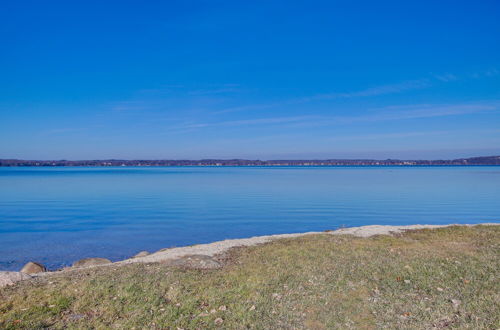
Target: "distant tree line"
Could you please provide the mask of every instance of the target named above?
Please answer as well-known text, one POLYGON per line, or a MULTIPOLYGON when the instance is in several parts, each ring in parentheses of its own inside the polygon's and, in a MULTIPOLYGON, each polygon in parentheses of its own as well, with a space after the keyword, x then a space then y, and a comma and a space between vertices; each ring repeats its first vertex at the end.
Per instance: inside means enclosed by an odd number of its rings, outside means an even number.
POLYGON ((406 160, 390 159, 382 160, 360 159, 337 159, 315 160, 268 160, 224 159, 181 160, 119 160, 115 159, 103 160, 80 160, 76 161, 66 160, 29 160, 7 159, 0 159, 0 167, 27 166, 415 166, 438 165, 452 166, 461 165, 500 165, 500 156, 486 156, 484 157, 477 157, 448 160, 406 160))

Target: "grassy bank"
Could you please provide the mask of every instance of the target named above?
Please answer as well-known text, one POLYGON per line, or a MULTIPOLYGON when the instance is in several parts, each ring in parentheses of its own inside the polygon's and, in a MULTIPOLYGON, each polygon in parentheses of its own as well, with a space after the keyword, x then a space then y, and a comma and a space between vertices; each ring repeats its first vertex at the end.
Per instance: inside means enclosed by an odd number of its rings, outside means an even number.
POLYGON ((24 282, 0 290, 0 328, 72 327, 77 328, 185 328, 306 328, 315 329, 338 328, 445 328, 496 329, 500 327, 500 286, 498 276, 500 265, 500 226, 479 226, 475 227, 456 227, 408 232, 397 237, 383 236, 368 238, 355 238, 350 236, 316 235, 278 241, 260 246, 237 249, 223 257, 224 268, 216 270, 199 270, 174 268, 159 264, 139 264, 91 269, 24 282))

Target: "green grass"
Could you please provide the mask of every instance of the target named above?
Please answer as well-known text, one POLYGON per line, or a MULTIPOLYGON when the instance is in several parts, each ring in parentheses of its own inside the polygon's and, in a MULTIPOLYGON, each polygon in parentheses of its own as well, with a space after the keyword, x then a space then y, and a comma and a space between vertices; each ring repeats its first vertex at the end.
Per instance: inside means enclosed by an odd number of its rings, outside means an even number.
POLYGON ((53 328, 169 328, 173 329, 244 328, 267 329, 274 328, 343 329, 405 328, 418 329, 443 328, 500 329, 500 286, 498 276, 500 265, 500 226, 476 226, 414 231, 396 237, 382 236, 365 239, 324 234, 277 241, 256 247, 235 249, 226 257, 227 263, 222 269, 206 271, 174 268, 159 264, 142 264, 92 269, 20 283, 16 286, 0 289, 0 328, 14 329, 53 328))

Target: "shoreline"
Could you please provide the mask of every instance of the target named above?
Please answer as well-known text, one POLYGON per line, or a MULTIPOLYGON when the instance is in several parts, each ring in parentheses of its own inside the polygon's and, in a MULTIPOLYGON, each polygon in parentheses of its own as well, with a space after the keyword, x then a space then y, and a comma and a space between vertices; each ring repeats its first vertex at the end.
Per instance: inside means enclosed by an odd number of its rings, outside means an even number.
MULTIPOLYGON (((78 267, 69 267, 54 271, 47 271, 29 274, 18 271, 0 271, 0 288, 4 286, 11 285, 17 282, 35 278, 67 273, 95 267, 116 266, 127 265, 137 263, 159 263, 174 264, 186 258, 188 265, 195 258, 195 262, 202 265, 210 265, 211 262, 217 264, 212 258, 227 252, 233 248, 254 246, 271 242, 276 240, 301 237, 311 235, 323 234, 332 235, 350 235, 362 238, 366 238, 378 235, 390 235, 402 233, 406 231, 424 229, 434 229, 455 226, 465 226, 469 227, 482 225, 485 226, 498 226, 500 223, 457 224, 435 225, 420 225, 422 224, 397 226, 387 225, 372 225, 344 228, 329 231, 268 235, 236 239, 229 239, 210 243, 187 246, 162 249, 144 256, 137 256, 119 261, 100 264, 87 265, 78 267)), ((216 266, 207 268, 220 268, 216 266)), ((97 257, 94 259, 101 259, 97 257)))
MULTIPOLYGON (((157 251, 149 253, 144 256, 133 256, 125 259, 104 264, 75 267, 67 267, 57 270, 31 274, 33 276, 47 275, 94 267, 123 265, 135 263, 152 263, 167 262, 179 259, 187 256, 200 255, 211 257, 224 253, 233 248, 254 246, 271 242, 276 240, 301 237, 311 235, 325 234, 332 235, 350 235, 361 238, 367 238, 379 235, 388 235, 399 234, 409 230, 430 229, 434 229, 455 226, 465 226, 470 227, 482 225, 487 226, 493 226, 500 225, 500 222, 468 224, 461 224, 453 223, 441 225, 422 224, 408 225, 368 225, 362 226, 341 228, 333 230, 315 231, 296 233, 265 235, 256 236, 245 238, 228 239, 209 243, 197 244, 177 247, 163 248, 157 251)), ((97 255, 92 258, 102 258, 97 255)))
POLYGON ((58 166, 94 166, 98 167, 117 166, 317 166, 335 166, 356 165, 367 166, 374 165, 378 166, 395 165, 486 165, 500 165, 500 156, 480 156, 464 158, 450 159, 340 159, 331 158, 327 159, 269 159, 265 160, 255 159, 243 159, 239 158, 227 159, 168 159, 111 159, 89 160, 38 160, 16 159, 0 159, 0 167, 31 166, 51 167, 58 166))
POLYGON ((248 238, 230 239, 209 243, 190 246, 169 248, 160 250, 143 257, 134 257, 112 263, 108 265, 119 265, 135 263, 143 263, 166 262, 192 255, 203 255, 212 257, 225 252, 236 247, 248 247, 267 243, 275 240, 300 237, 310 235, 320 234, 339 235, 350 235, 362 238, 366 238, 378 235, 391 235, 401 233, 410 230, 443 228, 453 226, 475 226, 482 225, 489 226, 500 225, 500 223, 479 223, 477 224, 469 224, 421 225, 423 224, 394 226, 390 225, 370 225, 355 227, 341 228, 336 230, 316 232, 311 232, 257 236, 248 238))
MULTIPOLYGON (((491 311, 498 297, 499 284, 494 275, 500 264, 498 252, 500 225, 496 220, 488 225, 367 226, 320 233, 305 233, 258 237, 245 240, 232 240, 182 248, 188 251, 214 253, 234 245, 243 246, 269 242, 251 247, 236 248, 212 257, 205 255, 182 257, 174 262, 141 262, 77 269, 32 277, 21 273, 26 280, 0 289, 1 327, 16 328, 79 328, 83 327, 152 328, 175 327, 184 329, 200 328, 241 328, 241 324, 256 328, 328 328, 340 324, 355 328, 374 327, 384 323, 390 328, 442 328, 450 325, 456 328, 493 328, 499 321, 498 314, 491 311)), ((156 252, 158 258, 180 256, 180 247, 156 252)))
POLYGON ((288 165, 283 164, 271 165, 215 165, 209 164, 211 165, 18 165, 12 166, 0 165, 0 168, 100 168, 98 169, 107 168, 111 169, 122 168, 194 168, 198 167, 203 168, 282 168, 340 168, 357 167, 376 168, 403 167, 401 168, 410 167, 422 168, 425 167, 499 167, 500 164, 310 164, 306 165, 302 164, 288 165))

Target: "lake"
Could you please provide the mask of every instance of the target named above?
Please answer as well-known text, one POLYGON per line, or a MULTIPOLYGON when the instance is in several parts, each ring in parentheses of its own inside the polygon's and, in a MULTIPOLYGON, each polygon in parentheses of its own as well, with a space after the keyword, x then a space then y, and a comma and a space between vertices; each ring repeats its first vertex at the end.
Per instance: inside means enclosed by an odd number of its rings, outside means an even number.
POLYGON ((0 168, 0 270, 19 270, 26 261, 38 261, 53 269, 66 265, 84 257, 105 257, 114 261, 129 257, 142 250, 155 251, 162 248, 211 242, 228 238, 240 238, 258 235, 328 230, 344 226, 357 226, 375 224, 397 225, 496 222, 500 221, 500 167, 481 166, 473 167, 430 167, 108 167, 32 167, 0 168))

